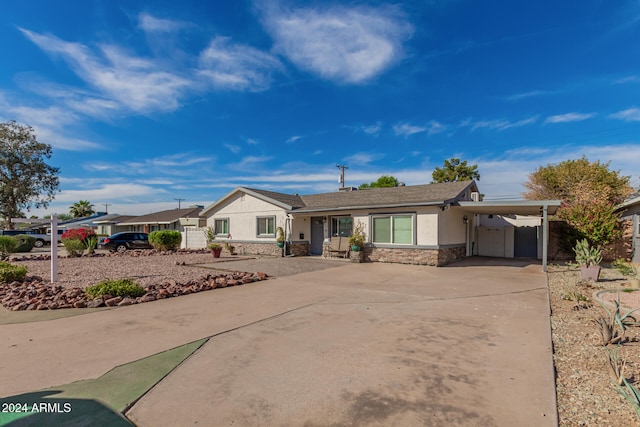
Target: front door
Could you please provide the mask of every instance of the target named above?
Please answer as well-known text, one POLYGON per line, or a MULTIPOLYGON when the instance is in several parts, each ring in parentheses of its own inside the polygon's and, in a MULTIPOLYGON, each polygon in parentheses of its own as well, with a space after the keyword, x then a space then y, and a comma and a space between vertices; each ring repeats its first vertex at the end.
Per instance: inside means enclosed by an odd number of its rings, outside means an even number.
POLYGON ((322 255, 323 250, 324 234, 324 217, 311 217, 311 244, 310 251, 312 255, 322 255))

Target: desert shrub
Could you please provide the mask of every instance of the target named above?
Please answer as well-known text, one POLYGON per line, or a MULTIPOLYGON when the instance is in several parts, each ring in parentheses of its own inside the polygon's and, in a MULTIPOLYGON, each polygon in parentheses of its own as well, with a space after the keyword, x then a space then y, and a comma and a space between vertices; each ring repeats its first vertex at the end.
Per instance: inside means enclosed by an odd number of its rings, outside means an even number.
POLYGON ((81 240, 71 239, 63 239, 62 242, 66 250, 69 257, 81 257, 85 249, 85 244, 81 240))
POLYGON ((13 236, 17 243, 15 250, 18 253, 29 252, 34 248, 36 239, 32 236, 24 234, 19 235, 13 236))
POLYGON ((8 263, 4 261, 0 261, 0 283, 7 283, 18 280, 22 280, 26 276, 27 270, 27 266, 20 266, 8 263))
POLYGON ((17 245, 17 241, 11 236, 0 236, 0 260, 7 260, 11 254, 15 252, 17 245))
POLYGON ((98 237, 95 235, 86 238, 83 242, 83 243, 87 250, 88 254, 93 254, 98 245, 98 237))
MULTIPOLYGON (((81 256, 86 248, 88 248, 87 242, 95 237, 95 232, 90 229, 79 228, 77 229, 70 229, 65 231, 61 236, 61 240, 67 252, 68 256, 73 257, 77 257, 81 256)), ((92 253, 91 250, 88 252, 92 253)))
POLYGON ((155 249, 160 250, 174 250, 178 248, 181 242, 182 236, 180 232, 175 230, 161 230, 159 231, 154 231, 150 233, 148 238, 150 243, 155 249))
POLYGON ((145 292, 143 288, 137 284, 131 279, 120 279, 118 280, 104 280, 95 285, 90 286, 85 289, 86 295, 91 298, 94 298, 105 295, 110 295, 114 297, 119 296, 123 297, 127 296, 132 297, 137 297, 143 295, 145 292))

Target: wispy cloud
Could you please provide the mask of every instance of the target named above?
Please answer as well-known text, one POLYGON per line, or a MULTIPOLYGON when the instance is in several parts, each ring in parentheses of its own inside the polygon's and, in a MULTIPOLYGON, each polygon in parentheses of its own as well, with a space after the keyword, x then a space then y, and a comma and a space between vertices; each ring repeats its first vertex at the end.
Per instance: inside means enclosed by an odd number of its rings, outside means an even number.
POLYGON ((25 36, 45 52, 60 57, 68 63, 73 72, 101 94, 104 98, 117 101, 120 105, 138 113, 147 113, 151 111, 172 111, 178 108, 183 93, 194 85, 193 81, 178 74, 164 70, 163 64, 150 58, 136 57, 125 52, 117 46, 109 45, 100 45, 96 53, 83 44, 65 41, 51 35, 40 34, 24 29, 19 29, 25 36))
POLYGON ((399 123, 394 125, 393 126, 393 130, 396 136, 403 136, 406 138, 412 135, 425 132, 429 129, 424 126, 420 126, 414 125, 407 123, 399 123))
POLYGON ((200 156, 191 152, 184 152, 159 157, 114 163, 110 162, 103 162, 98 160, 85 162, 82 167, 86 170, 104 172, 112 172, 117 174, 132 175, 146 175, 156 173, 161 173, 169 175, 186 175, 193 174, 193 167, 197 165, 207 164, 208 165, 215 163, 215 157, 205 156, 200 156))
POLYGON ((557 123, 578 122, 582 121, 596 117, 597 113, 583 113, 571 112, 568 113, 557 115, 548 116, 544 121, 544 123, 557 123))
POLYGON ((426 126, 428 135, 431 135, 443 132, 448 128, 444 125, 434 120, 432 120, 428 122, 427 127, 426 126))
POLYGON ((290 144, 294 143, 302 138, 303 137, 299 135, 295 135, 290 137, 286 140, 287 145, 288 144, 290 144))
POLYGON ((237 145, 229 144, 224 144, 224 147, 228 149, 231 153, 236 154, 237 154, 241 151, 241 147, 237 145))
POLYGON ((352 165, 357 165, 361 166, 366 165, 380 159, 384 157, 384 154, 379 153, 361 152, 349 156, 344 159, 347 164, 352 165))
POLYGON ((609 115, 609 118, 617 119, 625 121, 640 121, 640 108, 634 107, 628 109, 617 112, 609 115))
POLYGON ((546 91, 536 90, 533 91, 519 93, 507 96, 504 99, 508 101, 517 101, 523 99, 540 96, 543 95, 550 93, 546 91))
POLYGON ((138 17, 138 27, 144 31, 150 33, 171 33, 189 26, 188 24, 183 22, 169 19, 164 19, 155 17, 147 13, 141 13, 138 17))
POLYGON ((335 6, 323 9, 315 8, 300 8, 288 10, 270 2, 267 6, 258 6, 262 13, 264 25, 275 41, 274 51, 284 55, 299 68, 333 81, 352 84, 365 82, 385 71, 404 56, 402 43, 412 35, 413 29, 397 7, 357 7, 335 6))
POLYGON ((538 119, 538 116, 534 116, 514 122, 503 119, 498 120, 482 121, 477 121, 472 124, 471 129, 473 131, 477 129, 484 128, 494 129, 500 131, 512 128, 520 127, 535 123, 538 119))
POLYGON ((272 81, 272 74, 284 72, 284 67, 278 58, 270 54, 246 45, 232 43, 230 38, 218 36, 213 39, 205 50, 201 53, 199 62, 200 68, 199 72, 208 79, 215 88, 227 90, 250 91, 260 91, 268 89, 272 81))

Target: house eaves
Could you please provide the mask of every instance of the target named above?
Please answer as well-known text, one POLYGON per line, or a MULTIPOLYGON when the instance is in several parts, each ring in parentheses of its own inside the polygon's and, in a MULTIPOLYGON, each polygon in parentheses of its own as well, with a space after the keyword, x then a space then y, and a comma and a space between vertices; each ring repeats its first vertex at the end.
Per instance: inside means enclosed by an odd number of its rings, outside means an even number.
POLYGON ((400 204, 380 204, 362 205, 329 207, 309 208, 295 209, 287 212, 296 215, 294 214, 325 212, 337 211, 356 210, 376 209, 385 208, 407 208, 414 207, 437 206, 444 206, 451 203, 440 201, 433 202, 413 203, 408 204, 404 203, 400 204))
POLYGON ((546 207, 548 215, 553 215, 561 205, 561 200, 515 200, 513 201, 498 201, 494 202, 484 201, 479 202, 465 201, 458 202, 458 206, 463 210, 472 214, 516 215, 540 216, 546 207))

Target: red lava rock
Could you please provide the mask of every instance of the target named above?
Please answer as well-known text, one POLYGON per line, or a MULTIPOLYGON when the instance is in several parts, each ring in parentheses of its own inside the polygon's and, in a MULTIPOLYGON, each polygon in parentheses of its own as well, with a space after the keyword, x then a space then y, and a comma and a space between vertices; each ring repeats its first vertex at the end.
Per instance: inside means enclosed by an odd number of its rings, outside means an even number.
MULTIPOLYGON (((183 284, 173 280, 160 284, 151 285, 145 288, 145 294, 137 298, 125 298, 108 295, 89 300, 82 288, 67 288, 57 285, 46 284, 41 278, 34 276, 27 276, 23 282, 15 281, 9 284, 0 284, 0 303, 5 307, 13 311, 30 310, 41 310, 71 308, 96 308, 104 306, 122 306, 147 302, 220 288, 240 285, 256 281, 265 280, 268 276, 264 273, 238 273, 218 275, 209 274, 198 279, 183 284)), ((141 251, 138 256, 145 256, 141 251)), ((112 256, 121 256, 119 253, 112 256)))

